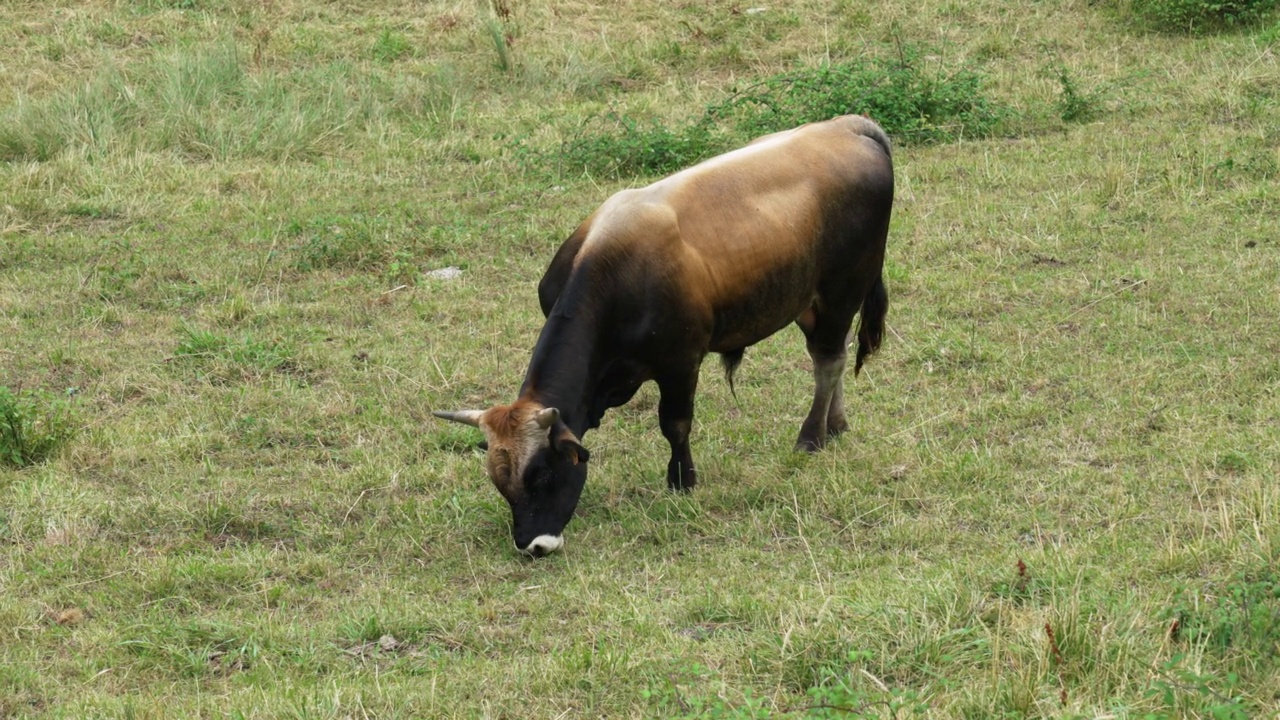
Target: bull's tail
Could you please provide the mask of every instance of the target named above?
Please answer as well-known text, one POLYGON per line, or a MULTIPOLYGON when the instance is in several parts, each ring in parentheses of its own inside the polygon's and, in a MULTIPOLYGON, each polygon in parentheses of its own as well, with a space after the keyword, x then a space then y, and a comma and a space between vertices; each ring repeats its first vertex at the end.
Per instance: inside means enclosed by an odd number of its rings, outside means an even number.
POLYGON ((881 273, 877 278, 864 299, 861 309, 857 335, 858 341, 855 364, 855 376, 859 373, 866 357, 876 352, 880 347, 883 337, 888 306, 888 296, 881 273))
POLYGON ((743 358, 745 349, 739 349, 737 350, 721 353, 721 358, 726 377, 732 394, 736 400, 736 391, 734 385, 734 379, 735 373, 743 358))

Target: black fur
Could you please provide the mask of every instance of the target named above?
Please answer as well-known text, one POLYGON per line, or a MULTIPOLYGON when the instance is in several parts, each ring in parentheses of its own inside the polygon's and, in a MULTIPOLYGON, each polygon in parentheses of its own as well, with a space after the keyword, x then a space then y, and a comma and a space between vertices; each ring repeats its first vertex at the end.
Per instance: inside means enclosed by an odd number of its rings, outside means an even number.
POLYGON ((736 400, 736 392, 734 384, 734 377, 737 369, 743 360, 745 349, 737 349, 739 350, 720 353, 721 361, 732 395, 736 400))
POLYGON ((858 331, 858 346, 855 363, 855 376, 859 373, 865 359, 879 349, 882 342, 888 305, 887 291, 884 285, 882 275, 876 280, 863 302, 861 310, 858 331))

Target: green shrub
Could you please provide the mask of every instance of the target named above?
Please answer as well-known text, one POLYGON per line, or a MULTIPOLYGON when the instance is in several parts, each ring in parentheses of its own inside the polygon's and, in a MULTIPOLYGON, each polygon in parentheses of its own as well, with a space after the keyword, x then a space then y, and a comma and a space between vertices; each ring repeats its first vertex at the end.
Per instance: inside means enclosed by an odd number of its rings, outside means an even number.
POLYGON ((596 173, 617 177, 670 172, 688 166, 723 149, 722 139, 709 122, 702 121, 673 130, 653 120, 638 120, 611 112, 589 119, 577 136, 562 147, 559 156, 562 171, 568 168, 579 168, 596 173))
MULTIPOLYGON (((618 177, 669 172, 689 165, 754 137, 845 114, 864 113, 877 121, 895 141, 905 144, 947 142, 969 137, 993 136, 1010 111, 985 95, 983 74, 967 66, 948 73, 926 61, 922 50, 901 47, 894 58, 858 60, 815 67, 769 77, 733 93, 728 99, 707 106, 698 120, 672 127, 650 120, 640 120, 612 111, 589 119, 559 150, 555 162, 561 173, 579 169, 618 177)), ((1077 97, 1078 102, 1092 101, 1092 97, 1077 97)))
POLYGON ((1279 0, 1130 0, 1129 10, 1139 22, 1157 31, 1200 33, 1252 24, 1270 16, 1280 5, 1279 0))
POLYGON ((984 94, 984 76, 968 66, 949 72, 930 66, 918 48, 901 48, 896 58, 862 59, 773 76, 739 92, 723 102, 708 108, 709 116, 729 118, 740 131, 752 136, 776 131, 845 114, 860 113, 875 119, 895 141, 905 143, 949 142, 967 137, 988 137, 995 133, 1008 111, 984 94))
POLYGON ((27 391, 15 392, 4 386, 0 386, 0 464, 20 468, 40 463, 49 458, 56 449, 73 434, 70 418, 70 405, 66 397, 43 392, 27 391))
POLYGON ((1207 592, 1200 599, 1182 598, 1165 616, 1173 621, 1171 634, 1175 639, 1221 653, 1259 659, 1269 663, 1280 659, 1280 572, 1268 568, 1260 571, 1237 574, 1228 582, 1207 592))

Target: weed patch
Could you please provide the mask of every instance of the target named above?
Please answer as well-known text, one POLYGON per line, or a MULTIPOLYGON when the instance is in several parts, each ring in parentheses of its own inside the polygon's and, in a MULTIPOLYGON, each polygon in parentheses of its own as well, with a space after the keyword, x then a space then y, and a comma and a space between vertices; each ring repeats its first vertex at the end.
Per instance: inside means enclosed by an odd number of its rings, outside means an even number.
POLYGON ((1197 599, 1184 595, 1166 615, 1171 619, 1170 638, 1183 643, 1198 645, 1222 654, 1232 653, 1264 662, 1274 662, 1280 655, 1280 572, 1269 569, 1256 573, 1238 574, 1215 591, 1197 599))
MULTIPOLYGON (((918 48, 900 48, 896 57, 861 59, 770 76, 733 92, 727 99, 707 105, 697 120, 672 127, 653 120, 641 120, 612 111, 592 118, 560 148, 556 161, 560 172, 578 168, 617 177, 649 173, 666 173, 685 167, 754 137, 845 114, 865 114, 876 120, 897 143, 927 144, 993 136, 1013 111, 986 95, 984 75, 970 66, 949 70, 925 58, 933 56, 918 48)), ((1077 97, 1077 104, 1091 98, 1077 97)))
POLYGON ((71 412, 71 405, 68 397, 40 391, 15 391, 0 385, 0 464, 20 468, 44 462, 67 440, 74 434, 71 412))
POLYGON ((612 112, 589 119, 571 141, 563 146, 557 158, 561 173, 578 169, 613 177, 669 173, 691 165, 724 149, 726 145, 722 136, 707 118, 672 130, 656 120, 639 120, 612 112))
POLYGON ((219 384, 259 378, 270 373, 299 374, 301 369, 296 360, 293 349, 279 342, 256 340, 247 335, 238 339, 189 326, 183 326, 174 357, 182 366, 193 370, 200 379, 219 384))
POLYGON ((352 215, 326 215, 303 220, 295 220, 288 228, 288 233, 293 239, 289 248, 293 269, 303 273, 328 270, 377 272, 389 283, 416 284, 430 267, 424 261, 431 260, 436 266, 454 264, 465 266, 466 262, 454 256, 457 227, 444 223, 425 228, 408 228, 397 218, 359 213, 352 215))
POLYGON ((875 119, 895 141, 911 144, 947 142, 993 136, 1009 111, 986 95, 983 74, 971 66, 949 69, 925 58, 934 55, 915 47, 902 47, 896 57, 866 59, 826 65, 771 77, 737 92, 728 99, 707 109, 710 116, 729 119, 739 131, 749 136, 769 133, 843 114, 860 113, 875 119))
POLYGON ((1186 655, 1180 654, 1162 664, 1159 676, 1152 683, 1147 693, 1148 697, 1159 701, 1164 707, 1143 717, 1150 720, 1172 720, 1192 715, 1199 711, 1216 720, 1247 720, 1254 715, 1242 697, 1235 692, 1239 683, 1239 676, 1233 673, 1218 677, 1210 673, 1198 672, 1186 666, 1186 655))
POLYGON ((1273 15, 1280 4, 1275 0, 1129 0, 1126 9, 1137 23, 1155 31, 1195 34, 1226 30, 1255 24, 1273 15))
POLYGON ((319 217, 305 222, 296 221, 290 225, 289 232, 297 239, 292 248, 294 255, 293 266, 301 272, 329 269, 366 269, 384 264, 388 251, 386 237, 390 225, 383 220, 362 215, 342 218, 319 217))
MULTIPOLYGON (((899 718, 924 716, 928 711, 928 703, 915 691, 882 686, 867 690, 856 680, 854 669, 868 658, 867 652, 849 651, 846 665, 829 668, 816 684, 790 703, 777 707, 767 698, 747 692, 739 700, 731 701, 719 696, 686 693, 680 686, 682 677, 671 675, 659 687, 652 687, 642 692, 642 697, 660 709, 661 716, 690 720, 715 718, 729 720, 741 720, 766 718, 878 718, 887 715, 899 718)), ((700 665, 692 664, 680 674, 702 679, 711 672, 700 665)))
POLYGON ((412 46, 407 38, 401 33, 386 29, 379 34, 371 49, 371 53, 374 59, 380 62, 389 63, 399 60, 409 55, 412 51, 412 46))
POLYGON ((140 666, 189 678, 243 671, 252 667, 263 654, 265 649, 261 641, 253 635, 242 635, 233 628, 207 623, 190 623, 179 625, 168 625, 152 628, 141 637, 127 639, 120 644, 123 649, 134 657, 140 666))
POLYGON ((1060 86, 1060 92, 1054 107, 1063 122, 1085 122, 1098 116, 1101 112, 1102 91, 1097 89, 1086 89, 1081 86, 1065 65, 1060 64, 1055 67, 1054 73, 1060 86))

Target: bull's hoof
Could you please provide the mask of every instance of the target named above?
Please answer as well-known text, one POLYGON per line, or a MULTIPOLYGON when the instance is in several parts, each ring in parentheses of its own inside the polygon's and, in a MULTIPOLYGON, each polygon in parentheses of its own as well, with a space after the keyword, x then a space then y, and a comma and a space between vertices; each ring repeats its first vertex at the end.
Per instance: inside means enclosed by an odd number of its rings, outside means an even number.
POLYGON ((849 424, 844 418, 834 419, 829 418, 827 424, 827 439, 834 438, 841 434, 846 433, 849 429, 849 424))
POLYGON ((676 492, 688 492, 692 490, 697 483, 697 474, 695 468, 690 468, 683 470, 677 467, 669 467, 667 479, 669 490, 676 492))
POLYGON ((818 442, 817 440, 802 437, 796 441, 794 449, 797 452, 803 452, 811 454, 815 453, 822 449, 825 442, 818 442))

